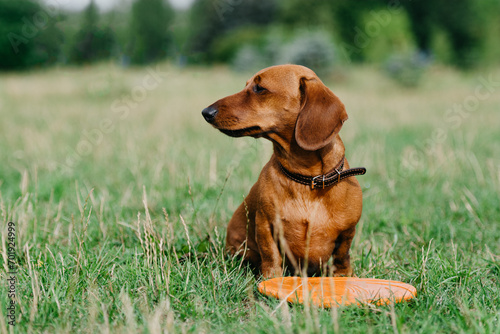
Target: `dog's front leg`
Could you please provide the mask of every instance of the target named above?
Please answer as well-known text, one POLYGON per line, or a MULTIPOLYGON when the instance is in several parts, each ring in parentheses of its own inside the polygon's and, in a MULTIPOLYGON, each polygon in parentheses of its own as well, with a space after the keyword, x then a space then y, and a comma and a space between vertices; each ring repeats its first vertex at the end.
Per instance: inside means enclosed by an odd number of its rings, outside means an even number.
POLYGON ((355 234, 355 227, 347 230, 340 233, 336 241, 336 245, 334 253, 334 276, 353 276, 353 271, 350 262, 350 256, 349 252, 353 238, 355 234))
POLYGON ((256 240, 259 250, 261 258, 261 271, 264 278, 278 277, 283 276, 282 260, 278 246, 273 236, 273 221, 264 213, 259 210, 256 213, 255 223, 256 227, 256 240))

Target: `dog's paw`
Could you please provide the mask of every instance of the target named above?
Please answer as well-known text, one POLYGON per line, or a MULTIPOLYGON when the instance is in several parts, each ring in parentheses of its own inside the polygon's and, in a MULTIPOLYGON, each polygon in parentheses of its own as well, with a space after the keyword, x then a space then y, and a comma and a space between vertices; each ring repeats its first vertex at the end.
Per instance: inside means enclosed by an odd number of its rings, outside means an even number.
POLYGON ((268 279, 276 277, 282 277, 283 275, 283 271, 281 267, 264 267, 264 265, 261 269, 262 274, 263 278, 268 279))
POLYGON ((351 267, 347 267, 349 268, 341 269, 336 269, 333 274, 334 277, 354 277, 356 276, 353 271, 351 267))

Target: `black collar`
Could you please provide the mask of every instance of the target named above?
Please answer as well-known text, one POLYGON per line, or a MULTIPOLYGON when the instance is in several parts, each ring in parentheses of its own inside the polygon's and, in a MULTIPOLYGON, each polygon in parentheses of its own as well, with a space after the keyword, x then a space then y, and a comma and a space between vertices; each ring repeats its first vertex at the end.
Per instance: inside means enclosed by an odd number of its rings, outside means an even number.
POLYGON ((366 172, 366 168, 362 167, 354 168, 343 170, 345 158, 344 155, 340 161, 334 169, 329 172, 325 174, 314 176, 314 177, 293 173, 284 168, 278 160, 281 171, 290 179, 294 181, 311 187, 312 190, 319 188, 323 189, 337 184, 342 180, 351 176, 360 175, 364 175, 366 172))

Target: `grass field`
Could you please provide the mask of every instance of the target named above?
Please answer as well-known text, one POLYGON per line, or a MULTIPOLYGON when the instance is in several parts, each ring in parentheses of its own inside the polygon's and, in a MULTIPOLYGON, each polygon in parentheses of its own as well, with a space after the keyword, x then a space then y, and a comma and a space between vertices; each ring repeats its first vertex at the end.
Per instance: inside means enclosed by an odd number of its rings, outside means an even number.
POLYGON ((432 68, 419 89, 402 89, 372 68, 351 68, 325 82, 344 102, 350 117, 341 132, 351 166, 365 166, 369 173, 358 178, 364 193, 364 211, 351 252, 357 276, 399 280, 415 285, 419 295, 413 302, 391 306, 363 306, 326 310, 313 307, 282 304, 258 294, 256 278, 238 261, 223 254, 225 225, 271 155, 271 144, 262 139, 230 138, 209 127, 200 115, 202 109, 217 99, 240 90, 250 75, 235 74, 224 68, 197 68, 179 69, 163 64, 146 69, 124 69, 106 64, 81 69, 55 69, 0 76, 0 204, 2 225, 0 319, 1 333, 158 333, 162 332, 205 333, 500 333, 500 69, 488 72, 461 73, 445 68, 432 68), (9 221, 15 222, 17 279, 15 328, 8 324, 7 255, 9 221))

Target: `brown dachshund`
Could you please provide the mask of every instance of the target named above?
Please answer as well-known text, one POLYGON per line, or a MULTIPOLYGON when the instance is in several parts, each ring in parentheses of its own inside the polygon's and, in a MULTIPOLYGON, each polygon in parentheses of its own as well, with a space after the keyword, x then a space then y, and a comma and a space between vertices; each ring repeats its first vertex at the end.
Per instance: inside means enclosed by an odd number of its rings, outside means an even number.
POLYGON ((258 268, 265 278, 283 276, 285 268, 295 268, 295 273, 302 272, 311 275, 332 274, 339 276, 349 276, 353 274, 350 262, 349 251, 362 210, 362 191, 354 175, 365 174, 365 168, 350 169, 344 154, 345 148, 338 133, 348 117, 343 104, 322 82, 311 69, 297 65, 280 65, 263 69, 252 77, 241 92, 221 99, 202 111, 205 120, 227 135, 235 137, 246 136, 267 138, 272 141, 274 152, 270 160, 263 168, 257 181, 244 201, 238 208, 229 222, 226 241, 227 250, 233 254, 239 254, 258 268))

